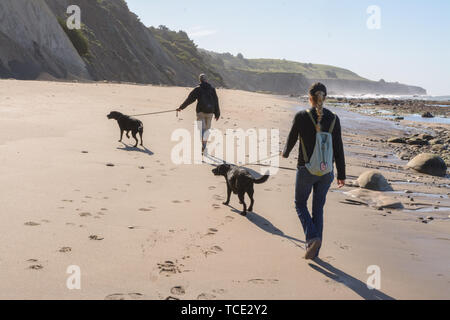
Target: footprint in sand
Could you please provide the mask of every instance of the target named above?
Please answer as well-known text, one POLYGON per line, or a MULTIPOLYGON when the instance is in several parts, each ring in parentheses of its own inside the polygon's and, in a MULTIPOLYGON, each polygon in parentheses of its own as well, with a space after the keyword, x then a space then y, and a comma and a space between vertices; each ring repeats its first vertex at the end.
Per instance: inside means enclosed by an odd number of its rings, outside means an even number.
POLYGON ((215 190, 217 188, 215 186, 211 186, 207 189, 211 190, 215 190))
POLYGON ((221 247, 217 246, 214 246, 212 247, 208 250, 204 252, 205 256, 208 257, 209 255, 213 255, 217 254, 224 251, 223 250, 221 247))
POLYGON ((211 206, 215 209, 220 209, 221 207, 222 206, 218 204, 214 204, 211 206))
POLYGON ((178 200, 174 200, 173 202, 172 200, 172 203, 177 204, 183 203, 182 202, 178 200))
POLYGON ((350 246, 344 245, 340 242, 339 241, 335 241, 334 244, 338 246, 340 249, 345 250, 350 250, 351 248, 350 246))
POLYGON ((79 214, 81 218, 82 217, 87 217, 92 216, 92 214, 88 212, 83 212, 79 214))
POLYGON ((59 252, 63 253, 67 253, 72 251, 72 248, 70 247, 63 247, 59 249, 59 252))
POLYGON ((224 197, 220 195, 215 195, 214 194, 213 199, 219 201, 223 201, 224 199, 224 197))
POLYGON ((39 226, 40 224, 36 222, 30 221, 23 224, 26 226, 39 226))
POLYGON ((96 235, 90 235, 89 238, 90 240, 99 241, 104 240, 104 238, 100 236, 96 235))
POLYGON ((181 295, 185 295, 186 291, 185 291, 184 287, 180 286, 175 286, 177 287, 173 287, 170 292, 172 293, 170 294, 181 296, 181 295))
POLYGON ((230 222, 234 220, 235 218, 232 216, 226 216, 225 218, 227 222, 230 222))
POLYGON ((216 296, 212 294, 204 293, 200 294, 197 298, 197 300, 212 300, 216 299, 216 296))
POLYGON ((165 300, 170 301, 176 301, 180 300, 180 299, 170 296, 166 298, 165 299, 165 300))
POLYGON ((130 293, 126 294, 120 293, 115 293, 117 294, 112 294, 105 297, 105 300, 138 300, 145 299, 145 297, 143 294, 139 293, 130 293))
POLYGON ((44 268, 41 264, 38 264, 38 260, 36 259, 31 259, 27 260, 28 263, 32 263, 32 265, 28 267, 29 269, 36 270, 40 270, 44 268))
POLYGON ((205 235, 215 235, 218 231, 217 229, 213 228, 209 228, 208 231, 209 232, 205 235))
POLYGON ((164 275, 168 277, 172 275, 174 275, 181 272, 179 268, 174 262, 170 261, 166 261, 163 263, 158 263, 158 269, 160 270, 160 274, 164 275))
POLYGON ((248 282, 253 284, 260 285, 268 283, 271 284, 276 284, 280 281, 276 279, 250 279, 252 280, 248 280, 248 282))
POLYGON ((150 212, 153 210, 149 208, 142 208, 140 209, 139 210, 139 211, 144 212, 150 212))
POLYGON ((221 295, 226 293, 226 290, 222 289, 216 289, 212 291, 213 293, 221 295))

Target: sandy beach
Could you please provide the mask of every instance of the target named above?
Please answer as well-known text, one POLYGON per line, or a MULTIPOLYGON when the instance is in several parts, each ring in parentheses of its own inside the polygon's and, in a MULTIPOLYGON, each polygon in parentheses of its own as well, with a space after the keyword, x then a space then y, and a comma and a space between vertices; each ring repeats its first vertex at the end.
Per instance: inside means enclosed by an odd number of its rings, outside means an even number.
MULTIPOLYGON (((192 131, 195 118, 195 107, 191 106, 177 118, 174 113, 143 117, 145 148, 132 148, 134 140, 124 139, 125 144, 119 143, 118 124, 105 118, 113 109, 130 115, 174 109, 182 103, 191 88, 99 83, 44 82, 0 80, 0 96, 1 221, 0 226, 0 299, 346 299, 450 299, 450 218, 449 179, 428 176, 405 169, 406 162, 395 157, 394 147, 382 141, 393 136, 423 132, 425 125, 393 122, 333 108, 341 117, 347 161, 348 186, 339 191, 334 181, 325 210, 325 238, 320 260, 312 263, 304 260, 304 235, 294 207, 295 170, 281 170, 265 184, 256 186, 256 211, 243 218, 236 209, 241 208, 235 195, 230 202, 235 209, 222 205, 227 190, 224 179, 213 176, 210 165, 176 165, 171 162, 172 133, 177 127, 192 131), (361 173, 373 169, 380 170, 396 190, 387 196, 403 203, 404 210, 376 209, 371 202, 350 204, 352 183, 361 173), (381 272, 381 289, 369 290, 366 286, 369 266, 378 266, 381 272), (81 289, 67 289, 68 266, 78 266, 81 272, 81 289), (410 202, 429 204, 418 206, 410 202)), ((300 107, 294 98, 222 89, 218 91, 223 118, 212 125, 219 129, 279 128, 283 145, 294 114, 300 107)), ((281 166, 295 169, 297 150, 289 160, 281 160, 281 166)), ((374 200, 379 194, 369 193, 365 198, 374 200)))

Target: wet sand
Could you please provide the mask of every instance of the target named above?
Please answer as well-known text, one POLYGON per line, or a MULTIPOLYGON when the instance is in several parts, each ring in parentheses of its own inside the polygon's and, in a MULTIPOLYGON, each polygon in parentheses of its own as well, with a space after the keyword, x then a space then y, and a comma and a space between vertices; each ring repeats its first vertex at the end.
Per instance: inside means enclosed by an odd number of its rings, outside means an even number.
MULTIPOLYGON (((321 260, 312 263, 304 260, 304 237, 293 203, 295 171, 282 170, 265 184, 256 186, 255 212, 243 218, 237 211, 241 206, 233 195, 230 208, 222 205, 226 191, 224 179, 213 177, 210 165, 174 165, 169 158, 174 144, 170 139, 173 129, 182 128, 192 131, 195 115, 193 105, 177 119, 173 113, 144 118, 146 149, 131 147, 133 140, 117 143, 119 135, 117 124, 105 118, 112 109, 134 114, 175 109, 189 92, 189 88, 175 88, 110 84, 87 84, 15 81, 0 81, 0 136, 2 212, 0 258, 1 299, 373 299, 448 299, 450 295, 450 228, 448 190, 449 179, 429 177, 406 170, 389 145, 380 141, 405 131, 418 132, 424 130, 359 115, 336 109, 342 118, 350 184, 361 172, 378 167, 391 182, 396 192, 389 195, 405 201, 405 210, 376 210, 370 203, 357 205, 346 202, 353 187, 337 190, 334 182, 326 207, 325 236, 321 260), (369 290, 366 285, 368 266, 379 265, 381 272, 381 290, 369 290), (70 265, 79 266, 81 271, 81 290, 69 290, 66 285, 70 265), (417 210, 407 202, 412 196, 429 205, 417 210)), ((230 128, 280 128, 283 144, 298 102, 289 98, 230 90, 219 90, 224 118, 213 126, 223 130, 230 128)), ((295 169, 297 150, 290 160, 281 160, 281 166, 295 169)))

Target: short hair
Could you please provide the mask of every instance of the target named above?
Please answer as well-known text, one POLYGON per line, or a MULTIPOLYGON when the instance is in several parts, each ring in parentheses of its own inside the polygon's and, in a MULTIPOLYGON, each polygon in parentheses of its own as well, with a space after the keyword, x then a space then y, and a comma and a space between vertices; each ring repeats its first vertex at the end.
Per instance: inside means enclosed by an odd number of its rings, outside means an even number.
POLYGON ((206 74, 200 74, 199 79, 200 82, 206 82, 207 81, 207 77, 206 74))

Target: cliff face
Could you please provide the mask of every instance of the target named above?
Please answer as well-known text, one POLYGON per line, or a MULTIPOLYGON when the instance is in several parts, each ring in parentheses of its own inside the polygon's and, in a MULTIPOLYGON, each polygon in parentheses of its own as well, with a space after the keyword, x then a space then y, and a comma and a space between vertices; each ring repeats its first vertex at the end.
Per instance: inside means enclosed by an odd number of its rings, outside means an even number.
POLYGON ((221 73, 227 86, 231 88, 248 91, 264 92, 288 95, 291 94, 298 94, 304 92, 310 85, 310 81, 301 74, 289 73, 261 73, 237 70, 222 70, 221 73))
POLYGON ((375 94, 384 95, 426 95, 427 91, 421 87, 413 86, 397 83, 386 82, 382 81, 356 80, 330 79, 312 79, 313 82, 319 81, 325 84, 330 92, 334 94, 343 95, 375 94))
POLYGON ((90 73, 95 80, 105 80, 159 84, 184 85, 188 86, 196 84, 198 76, 201 71, 194 65, 190 65, 162 45, 155 37, 151 30, 141 23, 136 15, 130 11, 124 0, 93 1, 94 0, 45 0, 55 15, 60 18, 65 18, 67 7, 74 4, 81 8, 81 18, 83 26, 83 31, 89 42, 89 53, 84 59, 88 66, 90 73))
POLYGON ((40 0, 0 0, 0 76, 22 79, 36 79, 46 74, 59 78, 80 78, 89 79, 90 77, 85 64, 71 43, 44 1, 40 0))
POLYGON ((331 66, 272 59, 245 59, 242 55, 220 54, 198 49, 194 42, 183 31, 175 32, 164 27, 156 28, 148 28, 141 23, 136 15, 129 10, 125 0, 0 0, 0 78, 37 79, 83 79, 191 86, 197 83, 198 74, 206 72, 214 85, 251 91, 262 91, 280 94, 305 94, 309 86, 318 79, 326 84, 333 94, 426 94, 422 88, 394 83, 376 82, 367 80, 348 70, 331 66), (58 21, 64 23, 67 17, 66 11, 69 5, 78 5, 81 9, 82 30, 77 33, 76 38, 62 28, 58 21), (87 52, 81 53, 78 41, 81 41, 87 52))
POLYGON ((228 87, 252 91, 265 91, 280 94, 304 95, 312 83, 319 81, 324 83, 332 94, 347 95, 373 94, 388 95, 426 95, 426 90, 419 87, 381 81, 377 82, 368 80, 348 70, 331 66, 272 59, 246 59, 242 56, 234 56, 228 53, 222 54, 201 50, 205 60, 223 75, 225 83, 228 87))

